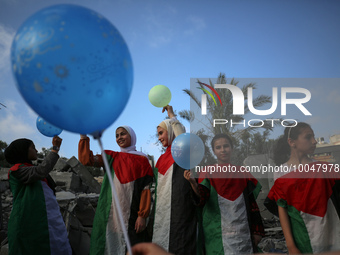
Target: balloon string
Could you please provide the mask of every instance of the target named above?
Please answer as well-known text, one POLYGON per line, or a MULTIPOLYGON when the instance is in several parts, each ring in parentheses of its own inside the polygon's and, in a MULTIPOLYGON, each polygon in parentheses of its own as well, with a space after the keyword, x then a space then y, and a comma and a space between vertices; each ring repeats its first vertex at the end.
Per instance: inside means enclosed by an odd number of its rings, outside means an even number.
POLYGON ((106 171, 107 176, 111 187, 112 195, 112 203, 116 206, 114 206, 118 215, 121 227, 122 228, 125 240, 127 246, 128 254, 132 254, 131 246, 130 242, 124 222, 123 217, 123 216, 118 197, 111 173, 111 172, 106 155, 103 149, 101 139, 99 136, 98 141, 101 151, 103 160, 106 171))

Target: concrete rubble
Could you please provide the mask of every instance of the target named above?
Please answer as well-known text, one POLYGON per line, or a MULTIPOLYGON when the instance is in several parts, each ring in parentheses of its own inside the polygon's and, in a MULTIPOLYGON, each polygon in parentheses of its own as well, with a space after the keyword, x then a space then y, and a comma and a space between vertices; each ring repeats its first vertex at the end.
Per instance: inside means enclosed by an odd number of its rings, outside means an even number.
POLYGON ((269 154, 258 154, 249 156, 244 160, 243 164, 246 166, 250 166, 254 167, 256 166, 259 172, 252 171, 252 175, 259 181, 262 187, 261 191, 257 197, 257 201, 263 221, 265 230, 265 237, 261 241, 258 246, 264 253, 288 253, 288 251, 281 226, 278 217, 269 212, 265 206, 264 207, 264 202, 270 190, 274 183, 273 173, 269 171, 262 171, 263 166, 275 165, 269 154))

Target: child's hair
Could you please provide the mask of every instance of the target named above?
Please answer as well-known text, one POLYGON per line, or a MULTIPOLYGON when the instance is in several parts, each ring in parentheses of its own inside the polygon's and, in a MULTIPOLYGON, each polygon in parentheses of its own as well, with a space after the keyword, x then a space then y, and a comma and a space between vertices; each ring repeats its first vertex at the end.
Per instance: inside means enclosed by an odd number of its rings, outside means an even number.
POLYGON ((286 127, 284 131, 284 133, 278 140, 274 149, 274 160, 276 165, 280 165, 288 161, 291 152, 290 147, 288 143, 288 138, 290 138, 294 140, 296 140, 301 133, 303 129, 312 127, 308 124, 303 122, 299 122, 296 126, 286 127))
POLYGON ((217 139, 224 138, 228 140, 231 146, 232 149, 233 147, 233 143, 231 137, 229 135, 223 133, 219 134, 218 134, 214 136, 211 142, 211 147, 214 152, 214 144, 217 139))

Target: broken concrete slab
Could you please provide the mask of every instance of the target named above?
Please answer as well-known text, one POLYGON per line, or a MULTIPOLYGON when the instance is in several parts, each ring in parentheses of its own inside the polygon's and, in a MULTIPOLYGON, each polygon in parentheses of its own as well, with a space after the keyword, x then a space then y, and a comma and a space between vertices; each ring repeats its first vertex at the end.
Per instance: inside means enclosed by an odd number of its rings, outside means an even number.
POLYGON ((7 181, 0 181, 0 193, 2 193, 6 191, 8 188, 9 190, 9 182, 7 181))
POLYGON ((50 174, 53 179, 57 185, 57 186, 66 191, 82 192, 87 189, 86 187, 82 187, 82 183, 80 177, 75 174, 72 172, 62 172, 52 171, 54 172, 50 172, 50 174))
POLYGON ((70 158, 67 162, 67 163, 71 168, 75 168, 79 165, 82 165, 80 161, 75 157, 74 156, 70 158))
POLYGON ((7 181, 8 179, 8 174, 9 168, 0 168, 0 181, 7 181))
POLYGON ((94 193, 86 194, 74 194, 71 192, 67 192, 63 191, 61 192, 57 192, 57 199, 60 206, 67 230, 68 230, 70 243, 72 248, 75 255, 81 254, 88 254, 90 245, 90 238, 92 230, 94 216, 98 201, 99 195, 94 193))
POLYGON ((71 200, 76 198, 76 195, 74 193, 67 191, 59 191, 61 192, 56 192, 56 198, 58 202, 64 200, 71 200))
POLYGON ((74 210, 76 216, 79 221, 81 222, 82 226, 86 227, 90 227, 92 228, 94 216, 95 216, 95 208, 89 200, 89 198, 85 197, 79 197, 77 201, 77 205, 74 210))
POLYGON ((78 175, 84 184, 88 186, 88 192, 85 193, 95 193, 99 194, 101 189, 101 187, 99 183, 95 180, 91 174, 84 165, 83 165, 73 156, 72 158, 67 161, 67 163, 71 166, 73 171, 78 175))
POLYGON ((9 253, 9 249, 8 244, 3 245, 0 249, 0 255, 8 255, 9 253))
POLYGON ((65 159, 59 158, 53 169, 53 171, 66 172, 72 167, 64 160, 65 159))

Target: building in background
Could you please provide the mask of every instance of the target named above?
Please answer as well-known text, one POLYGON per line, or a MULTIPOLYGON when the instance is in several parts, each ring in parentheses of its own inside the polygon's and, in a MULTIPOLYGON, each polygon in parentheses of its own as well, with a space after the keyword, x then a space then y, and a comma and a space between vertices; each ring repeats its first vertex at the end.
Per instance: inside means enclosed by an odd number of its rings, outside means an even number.
POLYGON ((311 157, 316 160, 319 161, 324 161, 336 164, 340 164, 340 134, 335 134, 337 135, 332 135, 329 140, 330 144, 325 142, 323 137, 319 138, 317 138, 318 143, 315 152, 311 157))

